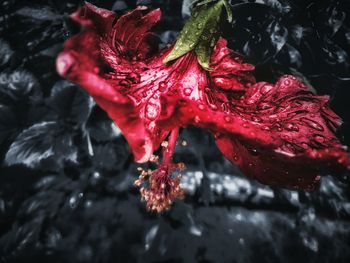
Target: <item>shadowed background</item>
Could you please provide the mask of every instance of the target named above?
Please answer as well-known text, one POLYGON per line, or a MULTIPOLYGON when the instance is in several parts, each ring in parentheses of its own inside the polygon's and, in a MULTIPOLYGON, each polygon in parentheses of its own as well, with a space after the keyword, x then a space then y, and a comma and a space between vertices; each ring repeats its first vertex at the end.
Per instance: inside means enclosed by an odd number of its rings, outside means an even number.
MULTIPOLYGON (((228 162, 217 149, 211 135, 194 128, 183 130, 180 137, 188 142, 186 146, 177 146, 175 160, 186 162, 188 167, 181 182, 187 193, 185 201, 176 202, 171 210, 161 215, 147 213, 136 188, 132 185, 138 174, 127 144, 119 130, 95 104, 83 90, 59 77, 55 70, 55 59, 65 40, 79 31, 67 16, 84 2, 68 0, 34 1, 9 0, 0 2, 0 262, 236 262, 350 262, 350 177, 326 174, 322 179, 320 187, 311 193, 286 190, 264 186, 243 176, 238 169, 228 162)), ((270 0, 230 0, 235 22, 223 26, 223 34, 232 49, 257 66, 255 73, 258 79, 273 81, 282 74, 294 74, 301 78, 319 94, 331 95, 331 108, 345 120, 339 136, 345 145, 350 145, 350 76, 349 72, 350 36, 350 1, 270 0)), ((153 0, 125 1, 102 0, 90 2, 100 7, 111 9, 121 14, 139 4, 162 9, 163 18, 156 31, 163 45, 174 41, 190 13, 189 0, 153 0)))

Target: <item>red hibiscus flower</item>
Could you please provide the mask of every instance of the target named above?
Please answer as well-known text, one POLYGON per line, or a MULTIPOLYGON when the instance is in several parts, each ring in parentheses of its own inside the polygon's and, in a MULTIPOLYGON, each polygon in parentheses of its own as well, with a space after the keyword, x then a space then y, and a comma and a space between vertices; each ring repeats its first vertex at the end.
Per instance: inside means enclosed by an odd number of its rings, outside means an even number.
POLYGON ((78 84, 93 96, 99 106, 104 109, 121 130, 130 145, 136 161, 141 163, 154 160, 153 152, 163 145, 163 160, 156 171, 141 171, 140 177, 135 184, 139 186, 144 185, 144 179, 149 178, 149 185, 140 189, 149 210, 160 211, 169 208, 174 198, 181 198, 184 194, 179 186, 180 176, 175 176, 176 172, 184 168, 184 164, 173 164, 172 158, 180 127, 191 125, 207 129, 212 132, 221 151, 232 162, 238 165, 245 174, 266 184, 292 188, 312 189, 319 180, 319 170, 325 166, 338 169, 347 167, 347 153, 333 133, 342 122, 327 106, 328 97, 316 96, 299 80, 292 76, 283 76, 275 85, 263 82, 257 83, 251 73, 254 67, 244 63, 226 47, 226 42, 222 37, 217 41, 210 60, 210 71, 204 70, 198 61, 195 51, 190 51, 171 63, 163 64, 173 47, 158 50, 157 37, 150 31, 162 16, 159 9, 149 12, 144 7, 140 7, 120 17, 110 11, 98 8, 90 4, 87 4, 70 17, 82 26, 82 32, 66 41, 64 49, 57 59, 57 71, 64 77, 78 84), (163 143, 169 136, 168 143, 163 143))

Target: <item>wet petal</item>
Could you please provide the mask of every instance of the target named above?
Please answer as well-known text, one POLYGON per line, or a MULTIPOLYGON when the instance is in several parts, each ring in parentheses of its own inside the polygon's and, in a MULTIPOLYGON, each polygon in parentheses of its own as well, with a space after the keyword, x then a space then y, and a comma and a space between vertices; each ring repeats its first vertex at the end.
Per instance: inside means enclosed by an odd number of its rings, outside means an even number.
POLYGON ((210 74, 217 88, 218 87, 226 90, 241 91, 245 91, 247 87, 246 86, 247 83, 255 82, 255 78, 251 75, 251 71, 254 70, 254 66, 250 64, 243 63, 241 59, 237 56, 234 56, 232 51, 227 48, 227 41, 221 37, 215 46, 211 60, 211 66, 213 69, 210 74))
POLYGON ((59 74, 84 88, 108 114, 120 128, 131 146, 136 160, 140 162, 146 162, 167 134, 167 130, 163 132, 153 125, 151 131, 140 116, 142 109, 134 107, 133 102, 128 95, 122 92, 126 88, 121 81, 129 81, 136 83, 140 80, 140 76, 132 70, 143 64, 139 62, 136 66, 134 61, 126 59, 127 55, 137 50, 141 50, 145 56, 150 52, 150 35, 146 32, 159 20, 160 11, 156 10, 144 16, 142 12, 145 8, 140 8, 122 17, 114 24, 116 16, 113 12, 99 8, 87 3, 85 6, 72 15, 73 19, 82 25, 81 33, 67 40, 64 49, 57 58, 56 65, 59 74), (129 47, 120 42, 136 43, 134 47, 129 47), (131 16, 140 18, 142 23, 137 19, 132 21, 131 16), (145 35, 135 42, 135 37, 141 37, 137 34, 145 35), (117 49, 118 45, 122 45, 123 49, 117 49), (110 72, 113 68, 119 72, 110 72), (117 42, 110 43, 110 38, 117 42), (112 67, 113 62, 117 67, 112 67), (128 33, 125 29, 131 29, 128 33), (123 63, 118 64, 119 59, 123 63))
POLYGON ((340 119, 327 106, 328 97, 316 96, 311 93, 306 86, 293 76, 284 76, 274 85, 267 83, 256 83, 249 88, 245 95, 238 99, 231 100, 226 113, 222 109, 213 111, 209 104, 201 107, 193 107, 191 116, 180 109, 177 113, 179 118, 182 118, 184 123, 193 123, 197 126, 211 130, 215 134, 218 146, 226 158, 239 166, 246 175, 254 178, 265 184, 276 185, 284 187, 310 189, 319 181, 319 173, 321 168, 327 166, 331 168, 342 170, 346 169, 349 156, 333 133, 341 123, 340 119))

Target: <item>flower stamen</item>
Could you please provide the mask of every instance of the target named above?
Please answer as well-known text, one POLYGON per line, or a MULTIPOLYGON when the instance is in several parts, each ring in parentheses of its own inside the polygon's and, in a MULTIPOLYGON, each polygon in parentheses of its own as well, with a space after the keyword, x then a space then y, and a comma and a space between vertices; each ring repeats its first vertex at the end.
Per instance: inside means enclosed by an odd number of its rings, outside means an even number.
POLYGON ((170 135, 169 140, 163 148, 163 161, 155 171, 149 170, 138 169, 140 172, 140 176, 134 183, 135 186, 140 187, 140 191, 142 198, 142 200, 146 202, 146 206, 148 210, 160 213, 161 212, 169 209, 174 199, 182 199, 184 196, 184 190, 180 186, 181 174, 176 174, 176 172, 182 172, 185 168, 184 163, 173 163, 173 156, 179 132, 179 128, 175 128, 170 135), (145 183, 146 179, 148 179, 148 183, 145 183))

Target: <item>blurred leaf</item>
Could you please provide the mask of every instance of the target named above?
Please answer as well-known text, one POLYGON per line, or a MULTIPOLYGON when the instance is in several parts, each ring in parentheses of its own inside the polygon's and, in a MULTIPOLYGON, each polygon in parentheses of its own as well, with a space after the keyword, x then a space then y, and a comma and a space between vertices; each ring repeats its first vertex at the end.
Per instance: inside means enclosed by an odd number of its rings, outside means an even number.
POLYGON ((336 7, 332 8, 328 8, 328 12, 329 11, 331 15, 329 17, 327 21, 327 25, 330 27, 331 31, 331 35, 333 35, 338 32, 338 31, 341 27, 346 17, 346 13, 340 10, 336 7), (329 10, 330 9, 332 10, 329 10))
POLYGON ((80 88, 71 84, 67 81, 58 81, 54 86, 52 90, 50 98, 47 99, 47 103, 49 107, 53 108, 57 115, 59 119, 61 119, 75 123, 81 125, 85 123, 89 117, 92 109, 94 105, 92 98, 80 88))
POLYGON ((95 108, 95 109, 92 113, 87 123, 86 127, 86 131, 92 139, 98 142, 104 142, 113 141, 119 137, 121 136, 121 132, 119 128, 113 123, 103 111, 98 108, 95 108))
POLYGON ((281 50, 287 41, 288 34, 288 30, 282 25, 278 22, 276 21, 272 21, 267 28, 267 31, 270 36, 271 42, 272 44, 275 48, 277 53, 281 50))
POLYGON ((61 165, 65 161, 77 162, 77 149, 75 145, 73 145, 72 135, 57 123, 55 122, 43 122, 34 125, 20 133, 19 135, 11 145, 5 157, 5 164, 9 165, 18 164, 22 164, 29 167, 34 168, 38 167, 43 160, 53 157, 54 161, 57 165, 61 165))
POLYGON ((24 100, 28 102, 36 102, 42 98, 42 92, 39 84, 36 78, 30 73, 24 70, 16 70, 10 73, 4 72, 0 73, 0 101, 2 96, 3 103, 7 103, 10 101, 15 102, 20 100, 24 100))
POLYGON ((93 160, 94 167, 95 167, 100 170, 105 170, 109 171, 114 170, 120 170, 123 166, 128 156, 128 152, 127 147, 125 143, 124 144, 113 142, 114 143, 110 143, 103 145, 96 145, 93 149, 94 153, 92 158, 93 160))
POLYGON ((16 11, 16 13, 17 15, 29 18, 34 22, 38 20, 41 21, 48 21, 60 19, 62 16, 54 12, 50 8, 46 7, 37 8, 33 7, 30 7, 26 6, 16 11))
POLYGON ((7 64, 10 60, 13 55, 14 52, 13 51, 7 43, 1 39, 0 40, 0 67, 1 67, 7 64))
POLYGON ((13 112, 9 107, 0 104, 0 145, 2 144, 5 139, 17 129, 17 125, 18 125, 16 117, 13 112))

